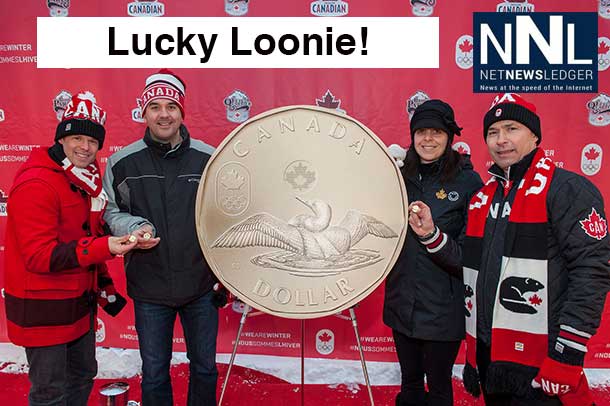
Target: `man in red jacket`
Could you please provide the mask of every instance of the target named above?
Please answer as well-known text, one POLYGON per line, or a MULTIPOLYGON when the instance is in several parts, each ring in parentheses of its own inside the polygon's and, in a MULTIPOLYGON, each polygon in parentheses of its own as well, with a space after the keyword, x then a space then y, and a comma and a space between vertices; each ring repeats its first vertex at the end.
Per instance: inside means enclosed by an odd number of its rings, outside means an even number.
POLYGON ((52 147, 33 150, 28 160, 17 172, 8 200, 8 216, 5 255, 5 300, 8 336, 13 343, 25 347, 31 384, 29 395, 29 405, 86 405, 97 370, 95 355, 95 330, 97 301, 111 315, 116 315, 126 303, 125 299, 115 291, 104 261, 129 252, 136 244, 130 236, 112 237, 107 235, 102 217, 108 197, 103 189, 96 153, 104 142, 106 113, 98 106, 90 91, 73 97, 56 129, 55 143, 52 147))

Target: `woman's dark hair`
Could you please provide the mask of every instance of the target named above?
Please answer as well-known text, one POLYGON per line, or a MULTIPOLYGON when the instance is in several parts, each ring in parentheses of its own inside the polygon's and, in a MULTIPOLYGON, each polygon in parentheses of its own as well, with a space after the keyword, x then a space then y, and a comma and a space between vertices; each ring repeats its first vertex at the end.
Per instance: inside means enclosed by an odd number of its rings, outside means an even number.
MULTIPOLYGON (((444 154, 439 158, 441 167, 441 172, 440 180, 442 183, 452 181, 456 176, 461 168, 464 157, 459 153, 451 148, 452 137, 449 138, 444 154)), ((406 157, 404 163, 404 174, 408 177, 416 177, 419 171, 420 158, 415 149, 414 143, 412 143, 407 151, 406 157)))

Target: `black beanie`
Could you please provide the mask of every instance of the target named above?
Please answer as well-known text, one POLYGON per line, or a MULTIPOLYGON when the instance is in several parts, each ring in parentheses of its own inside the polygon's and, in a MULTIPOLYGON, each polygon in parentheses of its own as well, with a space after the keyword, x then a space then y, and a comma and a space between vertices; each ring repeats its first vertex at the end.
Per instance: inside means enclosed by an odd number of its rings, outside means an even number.
POLYGON ((496 96, 489 111, 484 115, 484 138, 487 139, 487 134, 490 126, 496 122, 504 120, 511 120, 516 121, 528 127, 537 138, 537 146, 541 141, 541 126, 539 117, 536 113, 536 107, 532 104, 523 99, 520 95, 513 93, 504 93, 496 96))
POLYGON ((451 140, 454 134, 461 135, 462 128, 458 126, 455 120, 454 112, 450 105, 439 99, 432 99, 426 101, 418 106, 415 110, 410 122, 410 126, 411 138, 413 139, 416 130, 424 128, 431 128, 440 129, 446 132, 451 140))
POLYGON ((72 97, 65 110, 61 121, 56 128, 55 141, 70 135, 86 135, 94 138, 98 141, 100 150, 102 148, 105 137, 105 131, 104 124, 106 120, 106 112, 96 104, 95 98, 91 92, 84 92, 72 97))

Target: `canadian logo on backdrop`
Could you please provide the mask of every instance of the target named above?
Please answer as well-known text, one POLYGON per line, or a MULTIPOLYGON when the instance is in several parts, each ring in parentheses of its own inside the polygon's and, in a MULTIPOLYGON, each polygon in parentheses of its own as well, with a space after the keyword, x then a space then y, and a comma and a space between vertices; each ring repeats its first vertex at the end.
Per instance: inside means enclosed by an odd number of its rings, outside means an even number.
POLYGON ((429 16, 433 14, 434 8, 436 4, 436 0, 410 0, 411 5, 412 7, 412 11, 415 16, 429 16))
POLYGON ((335 341, 334 333, 328 329, 322 329, 317 332, 316 337, 316 349, 320 354, 325 355, 329 355, 334 351, 335 341))
POLYGON ((595 126, 605 126, 610 124, 610 97, 602 92, 592 99, 587 102, 587 107, 589 115, 589 123, 595 126))
POLYGON ((410 121, 412 118, 416 108, 423 103, 431 98, 423 91, 419 90, 411 96, 409 98, 406 103, 406 110, 410 121))
POLYGON ((144 123, 145 121, 143 118, 143 113, 142 109, 143 105, 142 99, 138 98, 136 98, 136 102, 137 106, 131 110, 131 116, 133 121, 141 123, 144 123))
POLYGON ((241 16, 247 14, 248 10, 249 0, 224 0, 225 7, 225 11, 228 15, 237 16, 241 16))
POLYGON ((236 123, 241 123, 245 121, 249 118, 249 114, 252 104, 251 100, 249 98, 246 93, 236 89, 229 95, 224 99, 224 104, 226 108, 226 116, 229 121, 236 123))
POLYGON ((470 69, 473 65, 473 51, 474 47, 473 42, 473 37, 470 35, 462 35, 457 41, 455 47, 455 61, 458 67, 465 69, 470 69))
POLYGON ((470 147, 466 142, 460 141, 456 143, 452 146, 454 150, 463 155, 471 155, 471 151, 470 147))
POLYGON ((599 16, 606 19, 610 19, 610 0, 599 0, 598 12, 599 16))
POLYGON ((580 221, 581 226, 587 235, 598 240, 602 240, 607 234, 607 221, 602 217, 598 213, 595 208, 592 208, 591 213, 584 219, 580 221))
POLYGON ((505 0, 496 6, 496 12, 508 12, 512 13, 525 12, 534 12, 534 5, 526 0, 505 0))
POLYGON ((606 37, 598 37, 598 71, 604 71, 610 68, 610 39, 606 37))
POLYGON ((0 216, 7 216, 7 208, 8 196, 1 188, 0 190, 0 216))
POLYGON ((52 102, 54 111, 56 115, 57 121, 61 121, 66 108, 69 102, 71 101, 72 97, 71 93, 65 90, 61 90, 55 97, 52 102))
POLYGON ((574 93, 597 92, 598 84, 598 70, 595 66, 598 53, 596 44, 598 19, 595 13, 578 13, 574 12, 554 13, 487 13, 473 12, 474 46, 473 92, 478 93, 518 92, 523 93, 574 93))
POLYGON ((310 4, 310 11, 312 15, 323 17, 338 16, 343 16, 348 14, 349 9, 347 1, 337 0, 318 0, 314 1, 310 4))
POLYGON ((70 0, 47 0, 47 5, 51 17, 67 17, 69 13, 70 0))
POLYGON ((341 113, 346 114, 345 110, 340 108, 341 103, 341 99, 337 99, 329 89, 327 89, 324 95, 320 99, 316 98, 315 102, 318 107, 322 107, 335 110, 341 113))
POLYGON ((585 174, 589 176, 595 175, 600 171, 602 164, 603 151, 600 145, 592 143, 587 145, 582 149, 581 158, 581 171, 585 174))
POLYGON ((104 322, 99 318, 97 318, 97 325, 95 335, 96 343, 100 343, 104 341, 106 337, 105 326, 104 322))
POLYGON ((157 0, 135 0, 134 2, 128 3, 127 8, 127 12, 129 16, 138 17, 159 17, 165 15, 165 5, 157 0))

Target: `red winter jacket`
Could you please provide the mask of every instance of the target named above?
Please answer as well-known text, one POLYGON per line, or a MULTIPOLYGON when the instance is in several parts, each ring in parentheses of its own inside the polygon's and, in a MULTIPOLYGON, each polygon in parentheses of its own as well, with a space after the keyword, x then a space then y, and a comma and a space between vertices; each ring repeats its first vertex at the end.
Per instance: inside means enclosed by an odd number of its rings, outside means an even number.
POLYGON ((89 197, 70 183, 62 168, 49 157, 47 148, 33 150, 28 160, 18 171, 9 194, 7 209, 8 217, 5 244, 5 303, 9 338, 15 344, 27 347, 46 346, 69 342, 85 334, 93 325, 96 306, 97 277, 111 283, 104 261, 113 257, 109 250, 107 236, 91 236, 89 221, 89 197))

